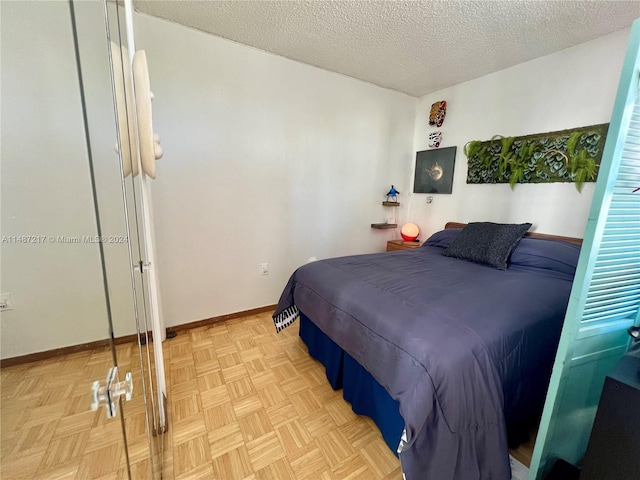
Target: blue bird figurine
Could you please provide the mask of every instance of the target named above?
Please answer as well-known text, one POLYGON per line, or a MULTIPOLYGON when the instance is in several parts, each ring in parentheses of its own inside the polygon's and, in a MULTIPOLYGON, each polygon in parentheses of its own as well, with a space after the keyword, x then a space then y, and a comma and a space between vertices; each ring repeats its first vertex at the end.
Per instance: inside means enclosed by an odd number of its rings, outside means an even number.
POLYGON ((390 189, 386 195, 387 197, 387 201, 397 202, 397 196, 401 193, 395 189, 394 185, 392 185, 390 189))

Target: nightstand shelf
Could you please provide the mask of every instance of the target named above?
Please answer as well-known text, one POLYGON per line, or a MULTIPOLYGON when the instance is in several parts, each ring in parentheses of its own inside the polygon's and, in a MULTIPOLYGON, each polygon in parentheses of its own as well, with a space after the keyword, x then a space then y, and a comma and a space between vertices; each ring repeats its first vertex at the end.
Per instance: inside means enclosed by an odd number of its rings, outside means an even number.
POLYGON ((375 224, 371 224, 371 228, 378 229, 386 229, 397 228, 397 224, 381 223, 373 223, 375 224))
POLYGON ((398 202, 383 201, 382 204, 384 206, 392 207, 396 207, 400 206, 400 203, 398 202))
POLYGON ((414 242, 412 241, 408 242, 401 239, 397 240, 392 240, 387 242, 387 247, 386 252, 394 251, 405 250, 410 250, 421 247, 424 242, 414 242))

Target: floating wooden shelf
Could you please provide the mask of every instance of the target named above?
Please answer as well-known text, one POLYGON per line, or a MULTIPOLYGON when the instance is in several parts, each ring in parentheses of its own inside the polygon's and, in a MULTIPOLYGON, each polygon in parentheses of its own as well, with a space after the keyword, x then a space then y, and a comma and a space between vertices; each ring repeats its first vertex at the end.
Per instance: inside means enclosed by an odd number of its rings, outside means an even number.
POLYGON ((378 229, 384 229, 397 228, 397 224, 381 223, 373 223, 375 224, 371 224, 371 228, 378 229))
POLYGON ((395 202, 383 201, 382 204, 384 206, 396 207, 400 206, 400 204, 399 202, 395 202))

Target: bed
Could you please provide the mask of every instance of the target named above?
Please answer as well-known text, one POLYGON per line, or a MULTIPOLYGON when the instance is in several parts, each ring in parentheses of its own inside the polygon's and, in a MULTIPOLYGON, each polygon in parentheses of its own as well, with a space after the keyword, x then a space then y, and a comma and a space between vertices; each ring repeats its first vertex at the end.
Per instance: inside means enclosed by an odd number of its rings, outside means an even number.
POLYGON ((481 251, 481 256, 501 249, 490 243, 500 236, 480 237, 480 232, 497 224, 449 224, 416 249, 327 259, 302 266, 293 273, 282 294, 273 317, 278 331, 300 318, 300 334, 311 355, 325 364, 328 380, 334 389, 343 388, 343 395, 357 413, 368 415, 376 422, 390 448, 398 452, 406 480, 510 479, 507 430, 528 424, 541 409, 580 251, 578 239, 529 234, 523 237, 530 224, 522 224, 509 251, 493 266, 472 256, 481 251), (459 255, 460 245, 477 252, 459 255))

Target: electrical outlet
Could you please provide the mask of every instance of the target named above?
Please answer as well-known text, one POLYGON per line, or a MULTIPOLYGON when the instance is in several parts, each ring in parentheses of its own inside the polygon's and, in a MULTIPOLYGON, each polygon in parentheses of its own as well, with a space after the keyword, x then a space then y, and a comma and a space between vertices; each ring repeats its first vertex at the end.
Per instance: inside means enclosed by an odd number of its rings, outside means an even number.
POLYGON ((14 306, 12 295, 11 293, 4 293, 0 294, 0 311, 4 311, 13 310, 14 306))
POLYGON ((261 263, 260 267, 260 271, 261 275, 269 275, 269 263, 261 263))

